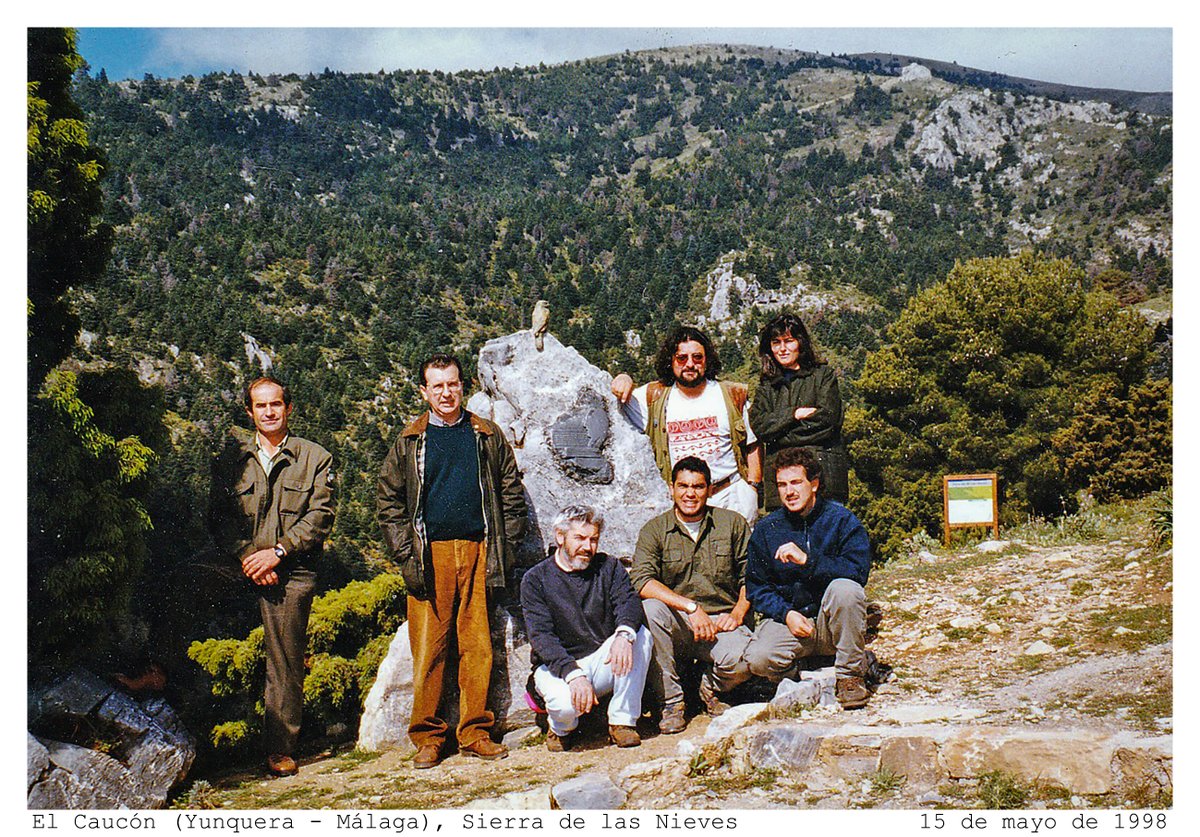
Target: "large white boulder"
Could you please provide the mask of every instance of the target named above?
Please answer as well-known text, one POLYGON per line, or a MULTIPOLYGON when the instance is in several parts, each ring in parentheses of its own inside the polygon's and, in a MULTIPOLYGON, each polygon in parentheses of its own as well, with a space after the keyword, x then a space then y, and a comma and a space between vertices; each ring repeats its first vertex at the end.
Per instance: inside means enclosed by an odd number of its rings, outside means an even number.
POLYGON ((513 445, 531 507, 530 533, 524 546, 523 564, 537 563, 554 541, 551 525, 556 514, 567 505, 585 503, 599 509, 606 518, 600 549, 621 558, 631 556, 642 525, 670 506, 667 487, 655 465, 647 438, 625 419, 611 393, 611 375, 589 363, 576 349, 564 345, 551 334, 545 334, 543 352, 537 350, 531 333, 521 332, 488 341, 480 351, 477 373, 482 390, 471 397, 467 408, 497 422, 513 445))

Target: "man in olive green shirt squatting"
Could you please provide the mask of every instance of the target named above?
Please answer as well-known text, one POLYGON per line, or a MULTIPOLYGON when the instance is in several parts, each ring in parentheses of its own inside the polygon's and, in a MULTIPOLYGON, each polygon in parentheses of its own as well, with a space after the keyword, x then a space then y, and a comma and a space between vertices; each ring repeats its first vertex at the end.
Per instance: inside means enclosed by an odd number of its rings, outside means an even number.
POLYGON ((288 421, 293 407, 288 389, 273 377, 262 377, 250 382, 244 393, 245 408, 255 427, 254 435, 235 427, 214 463, 209 525, 215 541, 224 554, 240 562, 241 575, 256 588, 263 625, 266 669, 264 736, 268 770, 277 776, 297 773, 293 752, 299 733, 302 713, 307 625, 316 586, 315 566, 335 520, 335 488, 331 456, 322 446, 289 434, 288 421))
POLYGON ((663 709, 659 727, 662 733, 677 733, 685 730, 684 697, 677 671, 677 662, 698 660, 707 664, 700 681, 699 693, 708 715, 720 715, 728 707, 718 698, 751 676, 744 658, 753 633, 743 623, 750 609, 744 585, 749 528, 741 514, 708 505, 712 477, 708 464, 697 457, 684 457, 673 465, 671 484, 673 508, 647 522, 640 532, 630 573, 632 583, 642 598, 648 628, 654 643, 654 659, 661 671, 663 709))

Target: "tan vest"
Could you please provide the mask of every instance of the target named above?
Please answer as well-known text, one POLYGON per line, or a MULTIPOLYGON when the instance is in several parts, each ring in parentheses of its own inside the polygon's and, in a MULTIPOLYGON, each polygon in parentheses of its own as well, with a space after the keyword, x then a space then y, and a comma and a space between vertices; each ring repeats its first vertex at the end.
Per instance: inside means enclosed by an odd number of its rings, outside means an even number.
MULTIPOLYGON (((668 437, 665 417, 668 387, 656 381, 648 384, 646 393, 648 418, 647 436, 650 440, 656 463, 666 482, 671 483, 671 472, 674 464, 670 458, 668 437)), ((747 432, 742 412, 748 397, 747 385, 734 382, 718 381, 728 412, 732 447, 739 474, 743 479, 747 479, 746 454, 746 444, 747 432)))

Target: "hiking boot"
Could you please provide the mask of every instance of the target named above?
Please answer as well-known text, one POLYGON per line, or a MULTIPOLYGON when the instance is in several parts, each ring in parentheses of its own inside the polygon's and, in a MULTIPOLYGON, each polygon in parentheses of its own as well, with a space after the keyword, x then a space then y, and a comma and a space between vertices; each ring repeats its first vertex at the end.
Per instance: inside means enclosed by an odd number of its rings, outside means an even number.
POLYGON ((270 754, 267 758, 267 766, 268 770, 272 775, 279 776, 288 776, 295 775, 298 771, 298 767, 295 761, 291 756, 283 754, 270 754))
POLYGON ((704 706, 706 714, 713 718, 721 715, 731 707, 718 698, 707 676, 707 675, 701 677, 698 690, 700 698, 704 706))
POLYGON ((836 699, 841 705, 843 709, 856 709, 865 706, 871 695, 862 677, 848 676, 846 677, 838 677, 836 681, 835 692, 836 699))
POLYGON ((427 769, 435 766, 441 761, 440 752, 440 746, 433 744, 425 744, 420 747, 414 757, 412 766, 416 769, 427 769))
POLYGON ((872 601, 866 603, 865 631, 864 636, 864 643, 870 643, 878 637, 883 617, 883 608, 881 604, 877 602, 872 601))
POLYGON ((508 756, 508 749, 505 745, 496 743, 489 738, 483 737, 467 745, 460 745, 459 750, 461 755, 480 758, 486 760, 495 760, 502 759, 508 756))
POLYGON ((659 732, 665 734, 673 734, 682 732, 688 727, 684 714, 684 704, 682 700, 663 707, 662 714, 659 724, 659 732))
POLYGON ((620 748, 627 748, 639 746, 641 743, 641 739, 635 728, 631 726, 610 724, 608 728, 610 741, 615 744, 620 748))
POLYGON ((547 731, 546 740, 546 747, 548 751, 559 753, 564 752, 570 748, 570 732, 561 736, 551 731, 547 731))

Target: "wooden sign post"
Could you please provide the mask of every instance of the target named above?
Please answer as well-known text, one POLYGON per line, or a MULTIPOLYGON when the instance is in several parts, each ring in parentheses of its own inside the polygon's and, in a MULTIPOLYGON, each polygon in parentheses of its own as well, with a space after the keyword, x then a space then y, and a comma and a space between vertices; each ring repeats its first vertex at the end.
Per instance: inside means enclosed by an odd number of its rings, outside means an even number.
POLYGON ((994 473, 989 474, 949 475, 943 476, 944 512, 944 543, 949 547, 951 529, 981 526, 991 527, 994 538, 998 539, 998 476, 994 473))

